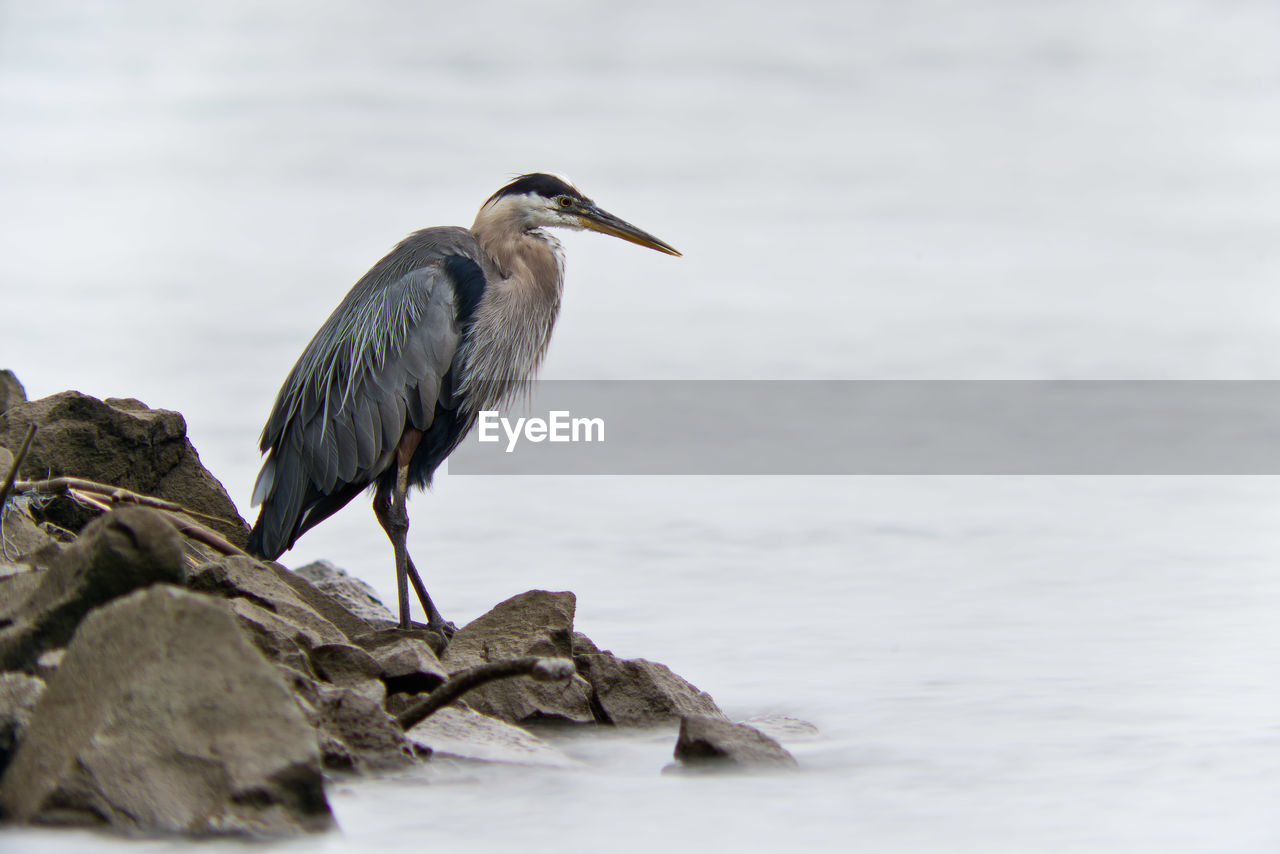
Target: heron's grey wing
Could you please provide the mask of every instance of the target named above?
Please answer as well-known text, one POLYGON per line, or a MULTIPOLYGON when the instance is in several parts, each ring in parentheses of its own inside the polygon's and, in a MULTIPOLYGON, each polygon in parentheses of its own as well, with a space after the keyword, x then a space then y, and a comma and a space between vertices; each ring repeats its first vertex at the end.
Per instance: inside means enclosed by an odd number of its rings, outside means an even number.
POLYGON ((456 293, 442 255, 385 283, 358 284, 312 340, 283 387, 261 441, 268 456, 254 489, 254 503, 263 503, 262 552, 269 555, 282 553, 306 524, 317 499, 354 487, 356 494, 387 468, 407 424, 424 431, 430 426, 443 381, 452 363, 459 336, 456 293))

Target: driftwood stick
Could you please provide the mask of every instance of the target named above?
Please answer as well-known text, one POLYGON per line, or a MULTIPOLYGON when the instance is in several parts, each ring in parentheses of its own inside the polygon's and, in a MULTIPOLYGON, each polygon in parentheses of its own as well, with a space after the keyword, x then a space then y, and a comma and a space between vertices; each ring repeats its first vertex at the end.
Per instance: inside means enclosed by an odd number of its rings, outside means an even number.
MULTIPOLYGON (((112 504, 129 503, 151 508, 160 512, 173 527, 185 536, 202 543, 225 555, 248 556, 245 552, 214 532, 183 516, 213 521, 227 521, 219 517, 191 510, 179 504, 122 488, 81 478, 63 476, 41 480, 16 481, 11 485, 19 492, 33 492, 41 494, 53 494, 64 493, 85 504, 103 512, 110 512, 112 504), (99 496, 108 499, 109 503, 100 500, 99 496)), ((21 459, 15 458, 14 474, 21 459)))
POLYGON ((524 657, 482 664, 454 674, 422 700, 397 716, 397 722, 405 732, 465 693, 490 681, 517 676, 527 675, 538 681, 562 681, 570 679, 577 671, 572 660, 561 658, 524 657))
POLYGON ((57 493, 65 493, 73 489, 105 496, 118 503, 133 503, 158 509, 187 514, 192 517, 217 522, 228 521, 219 517, 194 511, 179 504, 111 485, 80 478, 63 476, 43 480, 17 481, 14 485, 18 492, 57 493))
POLYGON ((17 473, 28 452, 36 430, 36 424, 30 424, 18 452, 13 458, 11 467, 3 483, 0 487, 0 507, 2 507, 15 483, 17 473))
POLYGON ((89 506, 103 513, 108 513, 112 511, 113 507, 108 503, 91 494, 81 492, 74 490, 68 490, 67 494, 76 500, 76 501, 89 506))
POLYGON ((182 534, 206 545, 224 555, 249 556, 248 553, 237 547, 216 533, 193 522, 182 518, 178 512, 160 509, 161 515, 182 534))

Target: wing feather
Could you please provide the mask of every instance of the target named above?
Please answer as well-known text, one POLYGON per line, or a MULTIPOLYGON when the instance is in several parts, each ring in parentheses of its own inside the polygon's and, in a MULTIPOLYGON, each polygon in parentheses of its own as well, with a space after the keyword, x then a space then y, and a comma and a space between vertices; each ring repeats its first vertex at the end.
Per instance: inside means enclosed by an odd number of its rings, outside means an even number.
POLYGON ((432 229, 412 235, 361 279, 313 338, 284 384, 263 432, 261 447, 269 455, 254 493, 264 506, 255 530, 256 544, 270 557, 278 556, 305 529, 331 513, 383 473, 407 425, 428 431, 461 338, 456 282, 445 263, 482 257, 470 234, 462 229, 432 229))

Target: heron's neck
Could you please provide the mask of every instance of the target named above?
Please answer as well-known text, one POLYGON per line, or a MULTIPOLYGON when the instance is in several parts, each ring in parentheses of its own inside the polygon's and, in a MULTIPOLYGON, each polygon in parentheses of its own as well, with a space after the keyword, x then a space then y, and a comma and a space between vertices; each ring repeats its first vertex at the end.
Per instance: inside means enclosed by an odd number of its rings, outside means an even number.
POLYGON ((558 302, 563 282, 563 257, 560 243, 543 229, 531 226, 526 218, 528 214, 509 199, 483 206, 471 229, 481 247, 497 266, 506 290, 516 296, 528 299, 558 302))
POLYGON ((559 242, 541 229, 527 230, 512 222, 485 222, 483 210, 472 230, 482 248, 492 261, 499 276, 490 277, 464 341, 463 386, 471 391, 470 399, 477 408, 495 408, 518 392, 535 373, 544 356, 559 309, 563 287, 563 258, 559 242))

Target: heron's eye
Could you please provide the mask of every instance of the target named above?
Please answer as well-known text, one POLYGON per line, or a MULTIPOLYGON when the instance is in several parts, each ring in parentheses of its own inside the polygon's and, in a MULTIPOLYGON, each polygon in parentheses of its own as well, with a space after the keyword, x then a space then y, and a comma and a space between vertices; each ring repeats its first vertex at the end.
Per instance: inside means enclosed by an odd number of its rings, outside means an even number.
POLYGON ((561 208, 569 208, 572 206, 573 202, 571 198, 567 196, 560 196, 557 201, 561 208))

